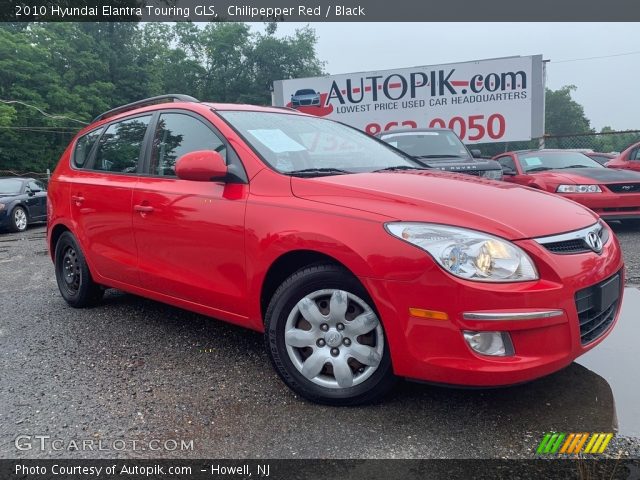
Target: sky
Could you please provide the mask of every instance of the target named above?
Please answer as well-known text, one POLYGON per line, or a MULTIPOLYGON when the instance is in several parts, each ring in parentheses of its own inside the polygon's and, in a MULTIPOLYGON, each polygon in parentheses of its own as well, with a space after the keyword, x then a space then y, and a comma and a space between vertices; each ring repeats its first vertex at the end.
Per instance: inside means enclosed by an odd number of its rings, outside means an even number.
MULTIPOLYGON (((547 87, 554 89, 573 84, 577 88, 572 97, 584 107, 586 116, 597 131, 607 125, 616 130, 640 129, 640 48, 639 23, 533 23, 311 23, 318 36, 317 53, 319 58, 326 62, 325 71, 334 74, 459 62, 509 56, 542 54, 544 59, 551 60, 547 65, 547 87)), ((306 24, 298 23, 279 23, 277 35, 288 35, 306 24)), ((254 30, 263 30, 262 24, 253 24, 254 30)))

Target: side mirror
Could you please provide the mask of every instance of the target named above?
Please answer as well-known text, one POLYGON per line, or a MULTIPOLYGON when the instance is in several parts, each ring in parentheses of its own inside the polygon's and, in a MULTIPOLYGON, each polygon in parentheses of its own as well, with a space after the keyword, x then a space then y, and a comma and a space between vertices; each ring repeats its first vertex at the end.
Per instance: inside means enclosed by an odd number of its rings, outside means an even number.
POLYGON ((502 167, 503 175, 506 176, 514 176, 516 175, 516 171, 513 170, 513 169, 506 167, 502 167))
POLYGON ((225 181, 227 174, 227 166, 221 155, 217 152, 210 150, 201 150, 187 153, 178 159, 175 169, 177 177, 181 179, 195 181, 225 181))
POLYGON ((480 158, 482 157, 482 153, 481 150, 477 149, 471 149, 470 151, 473 158, 480 158))

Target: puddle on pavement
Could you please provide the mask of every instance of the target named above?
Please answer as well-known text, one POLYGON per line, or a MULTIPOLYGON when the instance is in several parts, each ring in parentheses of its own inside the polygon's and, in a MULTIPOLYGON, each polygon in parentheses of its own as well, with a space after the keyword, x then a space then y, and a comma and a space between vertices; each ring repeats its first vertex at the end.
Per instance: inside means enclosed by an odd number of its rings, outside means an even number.
POLYGON ((575 361, 600 377, 610 387, 614 411, 617 418, 617 433, 621 435, 640 437, 640 363, 638 359, 640 355, 640 302, 640 290, 636 288, 626 288, 620 317, 616 326, 608 337, 599 345, 575 361))

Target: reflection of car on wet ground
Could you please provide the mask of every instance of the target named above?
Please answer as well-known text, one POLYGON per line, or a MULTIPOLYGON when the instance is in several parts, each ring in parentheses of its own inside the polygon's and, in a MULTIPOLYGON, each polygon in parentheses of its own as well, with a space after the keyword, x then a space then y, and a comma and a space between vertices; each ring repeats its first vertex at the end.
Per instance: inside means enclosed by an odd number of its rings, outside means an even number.
POLYGON ((264 332, 267 349, 277 374, 297 393, 316 402, 347 405, 370 401, 391 389, 396 376, 442 383, 481 386, 509 385, 541 377, 561 369, 600 343, 610 332, 619 314, 625 268, 618 239, 594 213, 575 203, 528 188, 425 168, 418 160, 349 126, 286 109, 239 105, 202 103, 187 96, 148 99, 104 113, 77 135, 63 155, 50 181, 50 216, 47 237, 60 293, 71 307, 85 307, 101 300, 105 288, 113 287, 264 332), (171 138, 171 142, 151 142, 155 138, 171 138), (172 172, 157 166, 176 165, 172 172))
POLYGON ((526 151, 508 152, 493 158, 502 165, 505 181, 543 190, 563 196, 586 206, 607 220, 640 220, 640 172, 625 171, 606 168, 582 153, 558 150, 528 150, 526 151))
POLYGON ((496 180, 502 179, 502 170, 499 164, 493 160, 481 159, 479 150, 469 151, 452 129, 395 129, 376 135, 382 140, 410 155, 430 167, 442 170, 473 175, 496 180))
POLYGON ((15 232, 25 231, 29 223, 42 222, 47 220, 47 193, 44 184, 38 180, 31 178, 0 177, 0 229, 8 229, 15 232))
POLYGON ((293 107, 306 106, 320 106, 320 93, 315 91, 312 89, 300 89, 295 92, 291 97, 291 103, 293 107))

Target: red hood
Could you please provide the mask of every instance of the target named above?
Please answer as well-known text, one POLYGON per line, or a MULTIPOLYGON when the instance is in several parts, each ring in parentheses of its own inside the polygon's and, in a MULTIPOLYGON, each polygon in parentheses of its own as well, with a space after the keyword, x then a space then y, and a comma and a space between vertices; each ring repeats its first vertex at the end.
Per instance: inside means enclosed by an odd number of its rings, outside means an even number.
POLYGON ((382 172, 307 178, 292 177, 291 184, 293 194, 305 199, 362 210, 387 216, 392 220, 421 221, 456 225, 495 234, 512 240, 542 236, 579 229, 593 224, 599 218, 586 208, 558 196, 511 184, 486 180, 466 175, 437 172, 416 172, 382 172))

